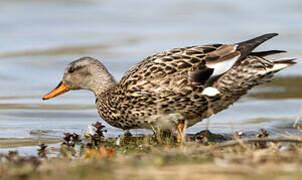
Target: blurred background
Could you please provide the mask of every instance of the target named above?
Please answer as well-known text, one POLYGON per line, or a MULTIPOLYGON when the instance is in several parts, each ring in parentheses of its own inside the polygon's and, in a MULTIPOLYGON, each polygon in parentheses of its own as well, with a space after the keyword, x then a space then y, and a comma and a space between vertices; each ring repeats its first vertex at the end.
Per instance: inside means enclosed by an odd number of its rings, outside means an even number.
MULTIPOLYGON (((16 149, 26 154, 30 154, 38 142, 56 143, 64 132, 72 132, 83 133, 89 124, 96 122, 99 118, 94 103, 95 99, 92 93, 84 91, 70 92, 54 99, 43 102, 41 97, 55 87, 62 77, 64 70, 68 63, 83 56, 92 56, 102 61, 118 81, 127 69, 144 58, 157 52, 177 47, 215 43, 232 43, 241 41, 270 32, 277 32, 281 35, 263 44, 259 49, 283 49, 289 52, 279 56, 284 57, 296 57, 301 59, 302 55, 301 43, 302 39, 302 2, 298 0, 285 1, 281 0, 254 1, 228 0, 176 0, 170 1, 148 0, 43 0, 0 0, 0 86, 0 151, 6 151, 16 149)), ((243 131, 249 133, 257 133, 261 127, 267 129, 274 135, 299 133, 292 126, 298 115, 302 104, 300 91, 302 81, 299 77, 301 73, 301 63, 280 72, 273 83, 253 89, 249 96, 242 98, 237 104, 213 117, 188 129, 187 133, 195 133, 205 129, 209 124, 209 129, 214 132, 230 134, 235 131, 243 131)), ((106 136, 114 136, 124 133, 120 130, 107 125, 108 132, 106 136)), ((139 134, 146 131, 135 130, 131 132, 139 134)))

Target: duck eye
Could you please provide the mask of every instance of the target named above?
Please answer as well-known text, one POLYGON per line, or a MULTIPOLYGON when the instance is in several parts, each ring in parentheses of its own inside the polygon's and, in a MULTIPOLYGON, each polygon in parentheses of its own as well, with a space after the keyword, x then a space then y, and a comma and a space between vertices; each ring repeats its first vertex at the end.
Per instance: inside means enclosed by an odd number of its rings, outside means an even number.
POLYGON ((82 68, 84 66, 78 66, 74 67, 70 67, 68 70, 69 73, 73 73, 73 72, 82 68))
POLYGON ((69 73, 73 73, 75 70, 75 68, 71 67, 70 67, 68 71, 69 73))

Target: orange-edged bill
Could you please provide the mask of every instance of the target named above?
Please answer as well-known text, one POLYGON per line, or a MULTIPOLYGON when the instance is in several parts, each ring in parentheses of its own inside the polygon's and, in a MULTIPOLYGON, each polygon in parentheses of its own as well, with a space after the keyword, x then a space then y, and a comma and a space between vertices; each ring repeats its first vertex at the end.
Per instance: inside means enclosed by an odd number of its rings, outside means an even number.
POLYGON ((47 100, 51 98, 55 97, 66 92, 70 90, 69 88, 64 85, 62 81, 61 81, 57 87, 49 93, 42 98, 43 100, 47 100))

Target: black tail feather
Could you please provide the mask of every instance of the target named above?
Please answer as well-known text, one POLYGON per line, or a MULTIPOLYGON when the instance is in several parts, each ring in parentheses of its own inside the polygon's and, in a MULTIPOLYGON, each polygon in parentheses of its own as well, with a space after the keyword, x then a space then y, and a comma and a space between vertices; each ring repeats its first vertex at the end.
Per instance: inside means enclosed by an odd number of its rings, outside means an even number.
POLYGON ((294 60, 296 60, 296 58, 285 58, 281 59, 273 60, 273 63, 276 64, 287 64, 292 65, 298 63, 294 60))
POLYGON ((258 46, 264 42, 278 35, 277 33, 269 33, 249 40, 238 43, 236 44, 238 45, 237 50, 241 52, 241 57, 242 59, 246 57, 248 55, 258 46))
POLYGON ((286 53, 288 51, 280 50, 268 50, 270 51, 265 51, 251 52, 249 55, 261 57, 269 56, 270 55, 282 53, 286 53))

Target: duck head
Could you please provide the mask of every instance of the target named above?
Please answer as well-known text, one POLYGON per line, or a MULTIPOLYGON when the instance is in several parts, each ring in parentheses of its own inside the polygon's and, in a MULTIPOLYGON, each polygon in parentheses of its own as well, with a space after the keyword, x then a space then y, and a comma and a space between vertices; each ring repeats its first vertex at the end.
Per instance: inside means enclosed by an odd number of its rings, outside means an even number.
POLYGON ((84 57, 70 63, 65 70, 62 80, 56 88, 49 93, 43 97, 43 101, 57 96, 71 90, 78 90, 83 89, 92 91, 96 95, 105 91, 117 84, 116 83, 115 80, 102 63, 95 59, 90 57, 84 57))

